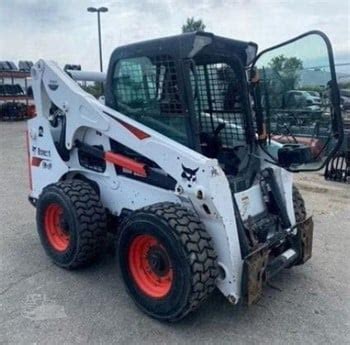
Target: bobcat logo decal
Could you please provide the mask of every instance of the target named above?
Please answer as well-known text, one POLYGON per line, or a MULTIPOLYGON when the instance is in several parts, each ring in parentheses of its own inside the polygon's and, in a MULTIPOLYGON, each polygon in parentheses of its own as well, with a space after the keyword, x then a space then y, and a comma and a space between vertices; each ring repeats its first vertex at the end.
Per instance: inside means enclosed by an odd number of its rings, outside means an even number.
POLYGON ((192 169, 185 167, 182 163, 182 167, 183 171, 181 177, 187 179, 188 182, 195 182, 196 180, 196 174, 199 169, 200 168, 192 169))

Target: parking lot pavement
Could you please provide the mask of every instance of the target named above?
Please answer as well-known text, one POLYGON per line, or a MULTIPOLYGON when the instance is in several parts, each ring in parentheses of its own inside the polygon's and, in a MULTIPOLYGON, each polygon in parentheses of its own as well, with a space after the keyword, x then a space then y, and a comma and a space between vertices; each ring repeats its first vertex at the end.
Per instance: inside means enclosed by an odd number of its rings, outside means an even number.
POLYGON ((337 344, 350 343, 350 270, 349 266, 350 230, 350 187, 325 181, 317 174, 297 176, 297 182, 301 188, 309 209, 313 210, 315 226, 313 258, 307 264, 284 271, 265 290, 263 299, 253 307, 239 306, 233 307, 217 292, 195 313, 178 324, 163 324, 149 318, 137 309, 126 293, 113 256, 108 254, 98 263, 89 268, 77 271, 65 271, 53 265, 43 252, 35 228, 35 209, 27 202, 28 186, 24 132, 26 123, 0 123, 0 344, 109 344, 113 343, 132 344, 337 344))

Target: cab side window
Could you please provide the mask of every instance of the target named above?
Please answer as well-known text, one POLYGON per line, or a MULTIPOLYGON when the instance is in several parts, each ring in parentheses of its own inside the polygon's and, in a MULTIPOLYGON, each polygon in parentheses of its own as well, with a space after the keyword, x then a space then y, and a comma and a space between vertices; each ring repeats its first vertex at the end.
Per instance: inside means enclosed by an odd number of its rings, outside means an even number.
POLYGON ((116 110, 185 145, 188 144, 186 129, 186 115, 181 98, 175 63, 170 56, 163 55, 154 57, 142 57, 122 59, 117 62, 114 69, 113 80, 113 93, 115 100, 116 110))

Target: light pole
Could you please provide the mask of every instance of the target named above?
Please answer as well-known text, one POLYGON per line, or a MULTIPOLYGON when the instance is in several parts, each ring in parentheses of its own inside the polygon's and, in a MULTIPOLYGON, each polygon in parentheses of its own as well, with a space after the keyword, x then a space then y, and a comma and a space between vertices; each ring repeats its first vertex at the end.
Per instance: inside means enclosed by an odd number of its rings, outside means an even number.
POLYGON ((100 13, 103 12, 103 13, 108 11, 108 8, 104 7, 94 8, 96 7, 88 7, 87 10, 88 12, 92 12, 92 13, 96 12, 97 13, 98 27, 99 48, 100 65, 100 69, 101 73, 103 71, 102 52, 101 33, 101 26, 100 17, 100 13))

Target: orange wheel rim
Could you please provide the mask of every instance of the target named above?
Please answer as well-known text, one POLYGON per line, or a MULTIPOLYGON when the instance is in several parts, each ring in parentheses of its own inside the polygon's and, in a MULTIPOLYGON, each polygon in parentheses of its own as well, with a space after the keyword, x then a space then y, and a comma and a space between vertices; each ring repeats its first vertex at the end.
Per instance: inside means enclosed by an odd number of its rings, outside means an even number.
POLYGON ((173 271, 167 251, 154 236, 148 235, 137 235, 132 241, 128 253, 128 263, 132 278, 138 287, 143 293, 152 298, 164 298, 170 291, 173 281, 173 271))
POLYGON ((46 209, 44 217, 44 222, 46 235, 49 243, 56 251, 63 252, 68 248, 70 240, 69 234, 67 231, 67 226, 63 224, 64 222, 63 213, 63 209, 60 205, 56 204, 50 204, 46 209))

